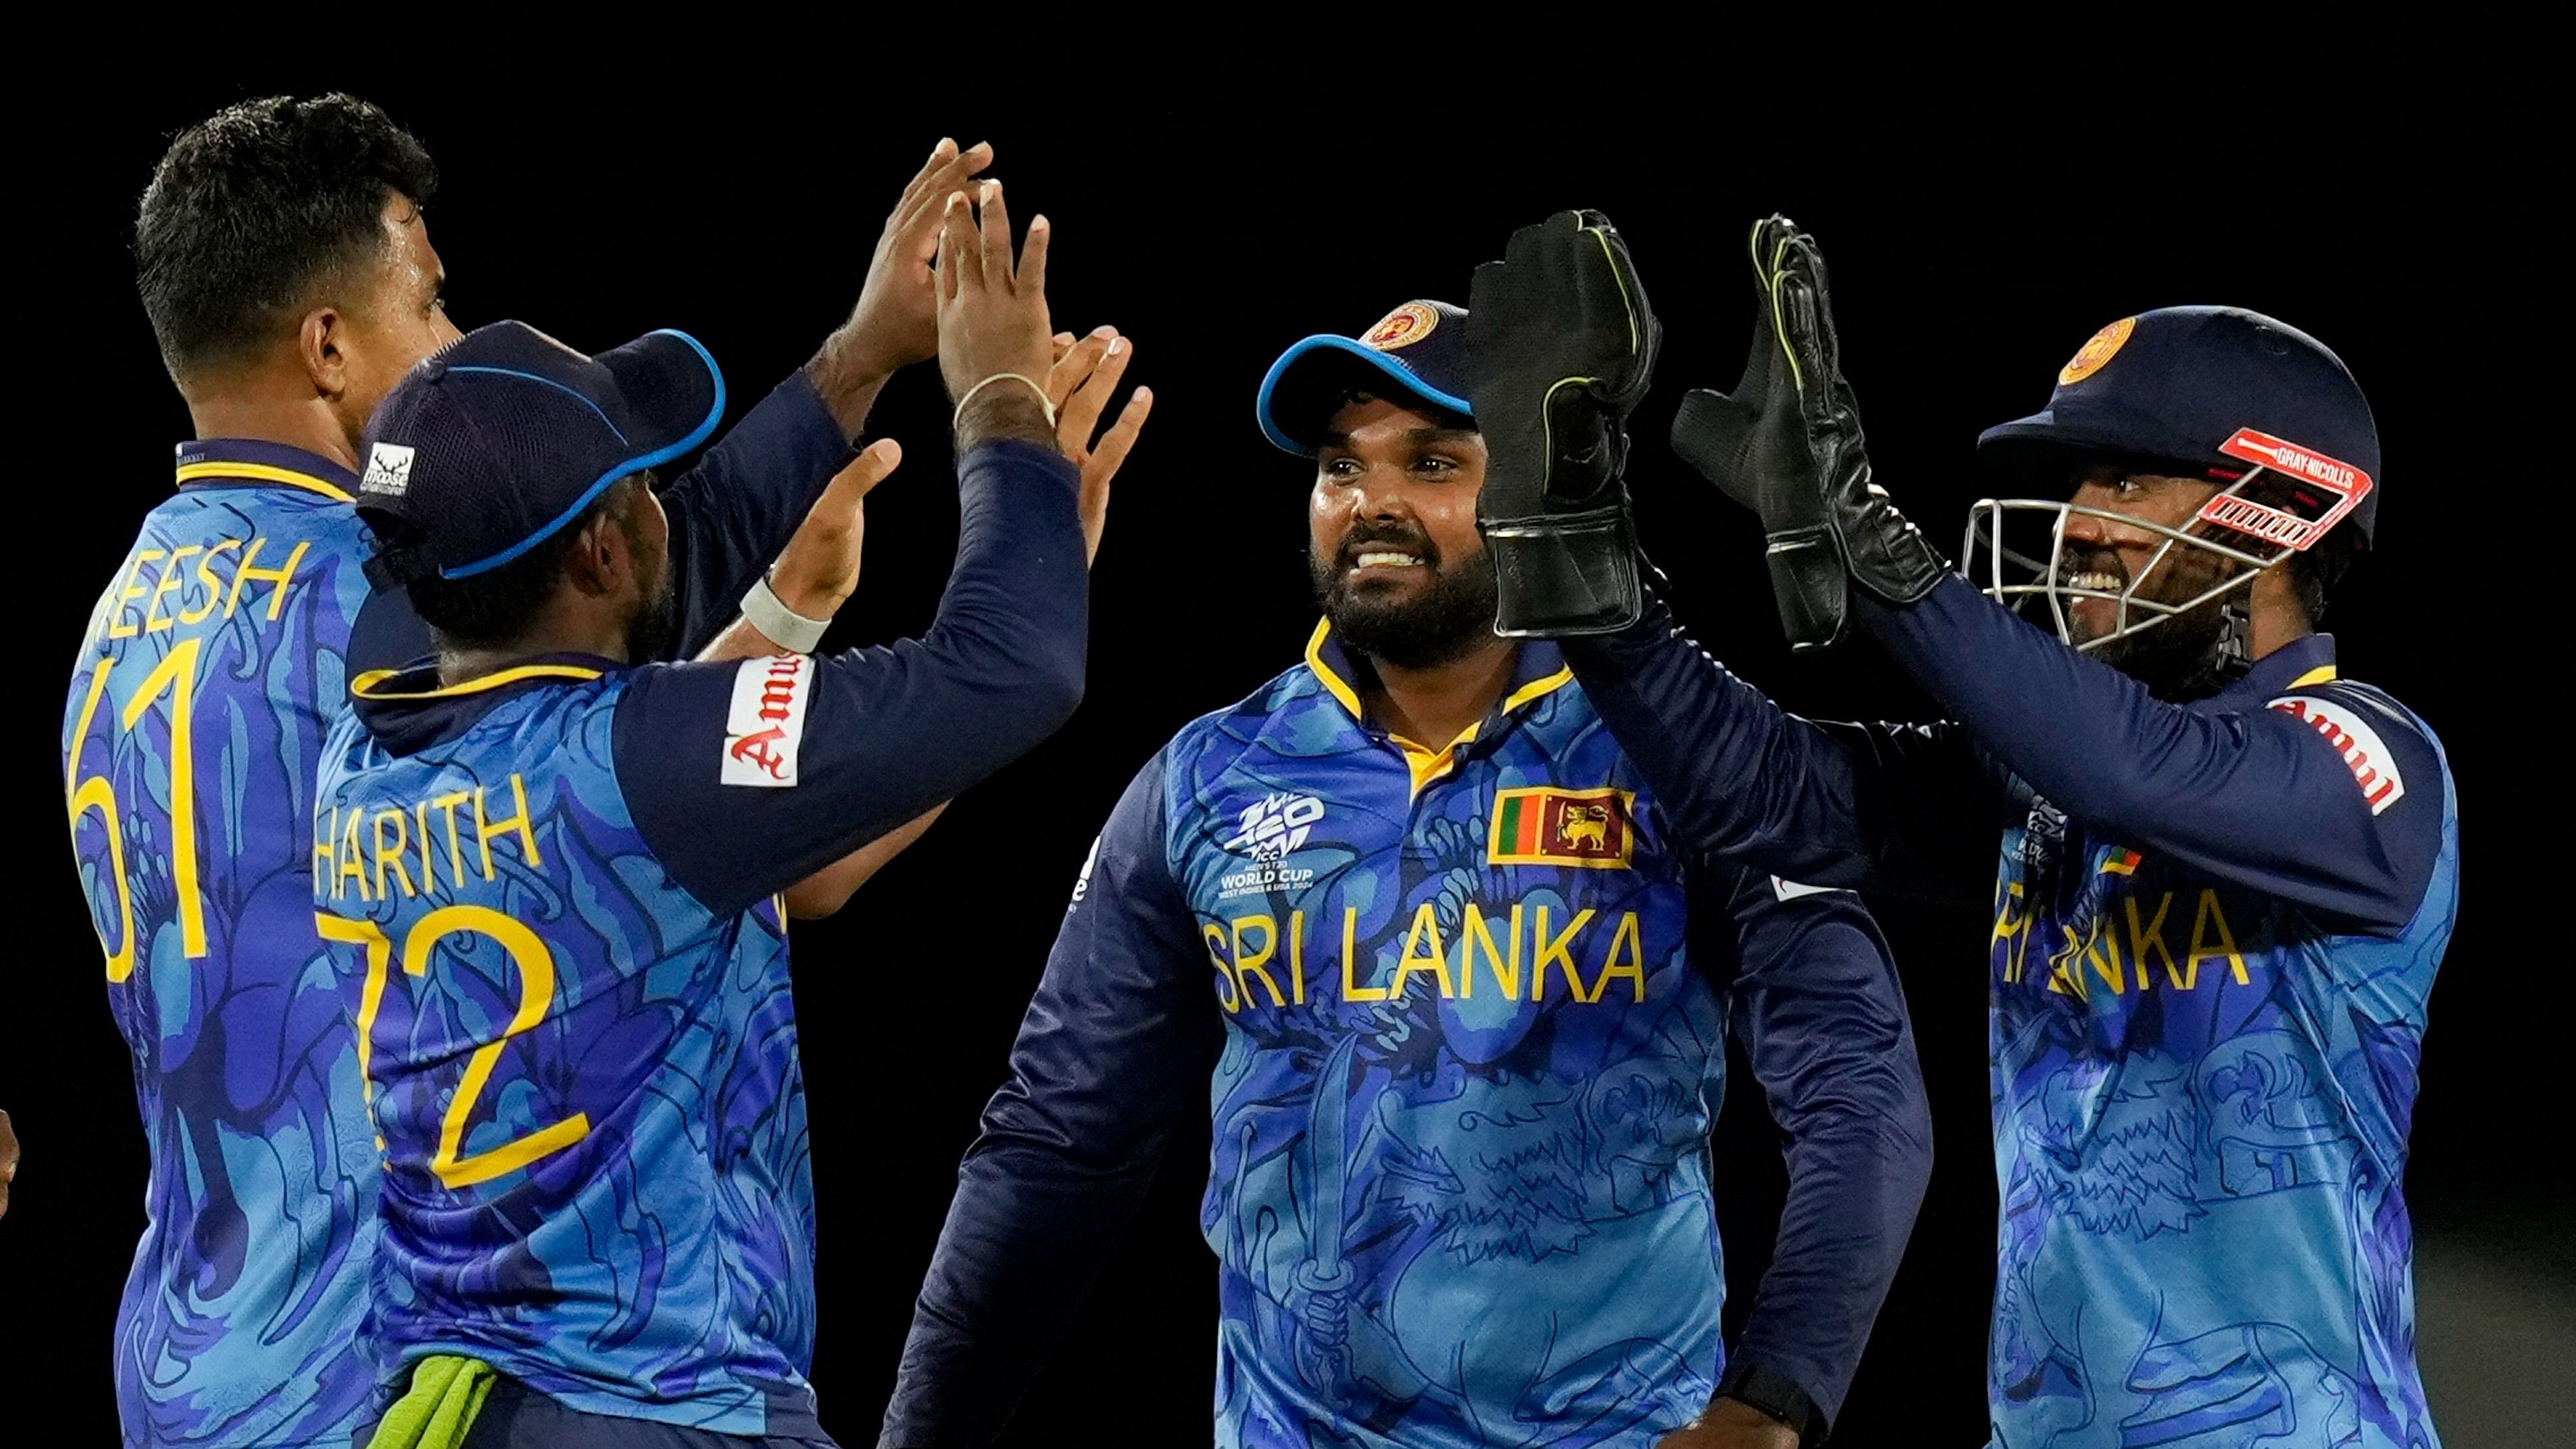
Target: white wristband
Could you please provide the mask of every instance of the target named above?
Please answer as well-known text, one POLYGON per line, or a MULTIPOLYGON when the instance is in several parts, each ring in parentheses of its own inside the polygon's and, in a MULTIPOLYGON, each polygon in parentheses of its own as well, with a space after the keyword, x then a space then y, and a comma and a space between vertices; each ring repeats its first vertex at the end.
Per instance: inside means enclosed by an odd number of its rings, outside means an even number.
POLYGON ((785 650, 796 653, 811 653, 820 643, 830 621, 813 619, 796 613, 779 600, 765 575, 757 580, 741 602, 742 616, 758 631, 785 650))
POLYGON ((987 377, 970 387, 957 401, 955 413, 961 414, 966 406, 978 393, 996 382, 1006 380, 1016 381, 1029 387, 1036 395, 1049 427, 1055 427, 1057 420, 1057 410, 1041 383, 1025 375, 1012 372, 999 372, 987 377))

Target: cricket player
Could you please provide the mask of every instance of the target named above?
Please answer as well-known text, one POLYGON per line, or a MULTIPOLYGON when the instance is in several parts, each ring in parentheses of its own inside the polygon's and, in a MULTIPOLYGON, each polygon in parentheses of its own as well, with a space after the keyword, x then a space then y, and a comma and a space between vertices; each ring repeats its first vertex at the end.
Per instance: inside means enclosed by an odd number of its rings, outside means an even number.
POLYGON ((1260 387, 1258 421, 1272 443, 1312 461, 1309 556, 1323 618, 1301 661, 1246 700, 1190 723, 1133 779, 1096 842, 959 1186, 923 1289, 881 1442, 892 1449, 989 1443, 1052 1351, 1172 1137, 1210 1152, 1200 1225, 1221 1266, 1213 1439, 1222 1446, 1790 1446, 1822 1436, 1838 1409, 1925 1185, 1931 1144, 1908 1021, 1878 934, 1854 897, 1711 862, 1683 846, 1550 644, 1495 636, 1495 573, 1474 524, 1486 453, 1464 393, 1464 312, 1416 300, 1356 337, 1312 336, 1287 350, 1260 387), (1726 1349, 1708 1137, 1723 1095, 1729 1034, 1742 1042, 1787 1138, 1791 1185, 1772 1264, 1740 1342, 1726 1349))
MULTIPOLYGON (((105 953, 108 1000, 131 1050, 151 1161, 146 1224, 118 1315, 115 1362, 119 1411, 128 1445, 343 1445, 374 1382, 347 1358, 361 1315, 379 1172, 359 1090, 359 1055, 309 912, 313 773, 327 725, 344 704, 347 663, 367 596, 357 439, 376 403, 416 362, 457 336, 440 300, 444 274, 423 214, 437 176, 423 147, 371 104, 337 96, 243 102, 180 134, 163 158, 139 207, 135 249, 143 303, 198 436, 178 448, 177 491, 152 511, 96 608, 68 689, 62 758, 74 855, 105 953)), ((851 320, 666 492, 679 611, 671 647, 693 651, 724 624, 838 467, 886 373, 933 348, 926 254, 940 201, 990 159, 943 143, 896 208, 851 320)), ((421 631, 395 594, 363 612, 392 648, 421 631)), ((785 609, 819 610, 795 568, 772 580, 785 609)))
POLYGON ((1824 271, 1811 239, 1775 217, 1754 238, 1761 327, 1743 385, 1685 403, 1675 445, 1766 524, 1771 572, 1794 643, 1818 647, 1859 625, 1953 715, 1935 725, 1817 725, 1784 713, 1704 656, 1659 609, 1630 631, 1568 645, 1579 679, 1691 845, 1812 879, 1992 901, 1988 958, 1995 1154, 2002 1207, 1988 1377, 1993 1443, 2006 1449, 2435 1446, 2413 1349, 2410 1231, 2402 1185, 2426 1004, 2458 904, 2456 799, 2441 747, 2421 719, 2380 690, 2343 676, 2319 623, 2327 587, 2374 539, 2380 455, 2368 403, 2335 354, 2285 323, 2230 307, 2161 308, 2105 326, 2065 365, 2044 411, 1985 431, 1979 457, 2005 478, 2072 497, 1981 502, 1970 542, 1992 594, 2026 603, 2041 629, 1952 572, 1871 476, 1851 393, 1839 369, 1824 271), (2012 541, 2021 518, 2038 520, 2035 542, 2012 541))
MULTIPOLYGON (((814 1325, 811 1185, 780 891, 990 773, 1051 733, 1081 695, 1088 585, 1076 466, 1056 448, 1042 218, 1017 263, 998 190, 979 209, 952 195, 939 245, 938 354, 957 412, 962 521, 957 566, 927 635, 886 649, 670 665, 639 664, 671 611, 669 527, 645 474, 716 416, 723 384, 694 341, 659 332, 590 359, 514 322, 483 327, 414 370, 372 421, 359 507, 380 541, 370 567, 401 584, 439 642, 430 664, 354 680, 355 705, 324 742, 312 824, 312 905, 347 996, 384 1165, 367 1347, 404 1393, 374 1435, 376 1445, 593 1446, 827 1445, 806 1379, 814 1325)), ((899 456, 879 441, 833 483, 848 512, 899 456)))

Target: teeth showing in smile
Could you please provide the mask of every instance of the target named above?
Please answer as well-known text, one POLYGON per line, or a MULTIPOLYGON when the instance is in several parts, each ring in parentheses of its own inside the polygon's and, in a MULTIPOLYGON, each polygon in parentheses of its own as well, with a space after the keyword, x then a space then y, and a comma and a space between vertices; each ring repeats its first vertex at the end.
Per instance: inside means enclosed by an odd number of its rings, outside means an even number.
POLYGON ((1354 567, 1365 568, 1379 566, 1410 566, 1419 564, 1420 560, 1412 554, 1392 551, 1371 551, 1359 553, 1356 557, 1354 567))
POLYGON ((2067 575, 2063 586, 2073 590, 2117 594, 2123 589, 2123 582, 2118 576, 2104 572, 2084 572, 2067 575))

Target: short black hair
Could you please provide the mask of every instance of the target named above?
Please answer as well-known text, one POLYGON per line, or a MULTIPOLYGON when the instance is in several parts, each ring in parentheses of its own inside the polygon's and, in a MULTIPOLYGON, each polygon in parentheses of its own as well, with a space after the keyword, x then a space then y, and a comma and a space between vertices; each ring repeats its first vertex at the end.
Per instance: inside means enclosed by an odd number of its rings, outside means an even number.
POLYGON ((516 644, 527 632, 563 577, 566 562, 581 534, 602 517, 613 517, 633 538, 635 527, 634 492, 653 486, 654 475, 649 470, 620 479, 579 516, 521 556, 497 568, 462 579, 445 579, 435 574, 408 582, 406 589, 415 611, 435 632, 443 647, 498 648, 516 644))
POLYGON ((377 106, 345 93, 309 99, 271 97, 237 103, 179 134, 159 162, 138 206, 134 243, 139 291, 164 359, 174 378, 254 350, 274 339, 319 283, 382 245, 381 215, 391 192, 425 206, 437 185, 437 170, 424 146, 377 106))

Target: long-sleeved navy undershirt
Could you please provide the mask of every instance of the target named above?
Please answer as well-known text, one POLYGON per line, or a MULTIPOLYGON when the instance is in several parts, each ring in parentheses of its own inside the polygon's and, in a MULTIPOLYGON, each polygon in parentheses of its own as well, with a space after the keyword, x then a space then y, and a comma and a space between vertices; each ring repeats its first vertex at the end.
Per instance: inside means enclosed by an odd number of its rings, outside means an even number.
MULTIPOLYGON (((2332 639, 2316 634, 2284 646, 2220 694, 2181 705, 2156 700, 2136 681, 2040 633, 1954 576, 1910 608, 1860 603, 1865 628, 1957 719, 1934 725, 1821 725, 1789 714, 1715 663, 1658 608, 1622 635, 1570 642, 1566 654, 1595 702, 1692 844, 1806 880, 1982 899, 1992 884, 1995 830, 2035 794, 2137 849, 2166 853, 2224 878, 2362 929, 2391 933, 2410 920, 2430 878, 2441 835, 2439 802, 2379 815, 2355 781, 2358 765, 2299 716, 2266 706, 2277 696, 2331 677, 2332 639)), ((2386 710, 2390 724, 2380 735, 2405 777, 2436 781, 2442 773, 2431 743, 2404 717, 2386 710)))
MULTIPOLYGON (((960 461, 961 528, 957 561, 934 624, 918 639, 812 657, 795 784, 781 789, 724 784, 721 773, 739 676, 765 662, 646 665, 626 670, 611 727, 618 788, 660 866, 710 910, 722 915, 746 908, 968 787, 1045 738, 1071 713, 1082 693, 1087 622, 1087 573, 1071 464, 1048 448, 1007 441, 980 447, 960 461)), ((518 689, 556 687, 543 680, 474 692, 431 694, 417 671, 356 702, 371 732, 396 755, 413 753, 455 736, 518 689)), ((615 663, 570 655, 524 663, 569 662, 616 671, 615 663)))
MULTIPOLYGON (((1075 1314, 1173 1137, 1207 1133, 1208 1095, 1226 1018, 1208 992, 1209 946, 1174 861, 1220 853, 1210 824, 1231 810, 1174 822, 1170 801, 1201 722, 1148 765, 1127 788, 1099 837, 1012 1052, 1010 1077, 985 1112, 921 1294, 881 1442, 889 1446, 980 1444, 998 1434, 1075 1314)), ((1690 959, 1725 985, 1729 1030, 1744 1046, 1786 1141, 1790 1186, 1760 1293, 1728 1358, 1730 1373, 1758 1372, 1803 1394, 1825 1421, 1836 1413, 1904 1244, 1929 1168, 1929 1127, 1904 1008, 1876 930, 1853 895, 1780 886, 1766 874, 1691 858, 1685 870, 1690 959)), ((1215 1216, 1265 1214, 1221 1161, 1213 1164, 1215 1216)), ((1301 754, 1305 775, 1269 778, 1278 790, 1324 790, 1323 819, 1346 807, 1322 781, 1332 766, 1301 754)), ((1497 768, 1479 754, 1504 738, 1491 722, 1457 767, 1465 779, 1497 768)), ((1312 728, 1281 728, 1303 750, 1320 750, 1327 703, 1312 728)), ((1351 867, 1396 878, 1393 850, 1351 867)), ((1604 1276, 1637 1266, 1607 1249, 1595 1249, 1604 1276)), ((1220 1148, 1247 1128, 1218 1106, 1220 1148)), ((1229 1319, 1229 1341, 1251 1342, 1259 1332, 1229 1319)), ((1533 1314, 1574 1310, 1552 1302, 1527 1305, 1533 1314)), ((1305 999, 1325 1000, 1329 968, 1305 999)), ((1266 713, 1260 694, 1239 709, 1266 713)))

